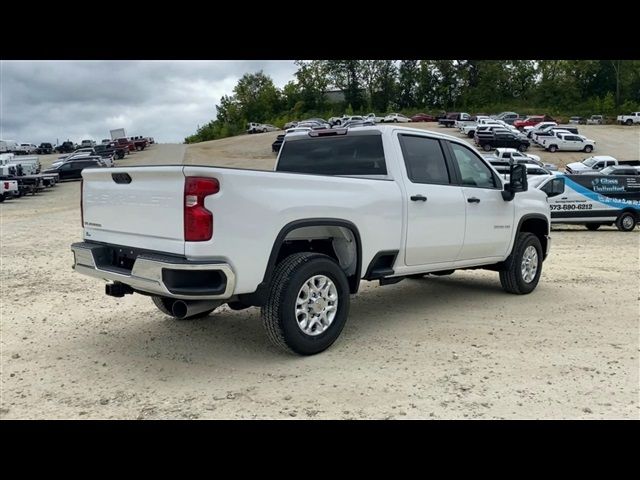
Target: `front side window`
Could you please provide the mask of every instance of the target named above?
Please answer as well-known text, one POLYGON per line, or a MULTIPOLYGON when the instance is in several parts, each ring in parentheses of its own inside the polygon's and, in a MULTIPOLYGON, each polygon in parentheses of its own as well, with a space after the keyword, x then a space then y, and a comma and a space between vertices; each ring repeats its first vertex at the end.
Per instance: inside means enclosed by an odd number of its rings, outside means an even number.
POLYGON ((443 152, 439 140, 425 137, 409 135, 400 135, 400 141, 408 177, 414 183, 441 184, 450 184, 450 177, 443 152))
POLYGON ((496 180, 490 168, 473 152, 469 149, 457 143, 450 143, 453 153, 455 162, 456 162, 460 171, 462 181, 462 185, 466 186, 484 188, 497 188, 496 180))

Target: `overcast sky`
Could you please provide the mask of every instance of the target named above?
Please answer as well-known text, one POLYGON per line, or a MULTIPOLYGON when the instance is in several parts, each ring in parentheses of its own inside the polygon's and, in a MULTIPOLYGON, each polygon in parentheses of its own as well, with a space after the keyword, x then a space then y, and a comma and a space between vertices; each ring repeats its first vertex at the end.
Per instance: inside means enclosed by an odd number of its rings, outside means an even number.
POLYGON ((215 118, 215 107, 223 94, 230 94, 238 79, 245 73, 262 70, 273 78, 276 86, 281 87, 291 80, 296 69, 293 61, 261 61, 0 61, 0 138, 26 143, 55 142, 69 139, 78 143, 83 139, 91 138, 97 141, 109 137, 109 129, 125 128, 127 136, 153 136, 157 142, 182 142, 185 137, 195 132, 197 127, 215 118))

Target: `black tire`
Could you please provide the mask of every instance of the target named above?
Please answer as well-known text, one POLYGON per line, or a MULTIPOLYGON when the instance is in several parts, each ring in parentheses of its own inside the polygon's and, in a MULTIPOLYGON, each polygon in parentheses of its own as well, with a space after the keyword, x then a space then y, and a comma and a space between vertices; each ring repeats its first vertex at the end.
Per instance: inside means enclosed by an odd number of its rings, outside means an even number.
POLYGON ((508 293, 519 294, 527 294, 534 290, 537 285, 541 274, 543 254, 540 241, 534 234, 527 232, 523 232, 518 234, 511 256, 509 260, 507 269, 499 272, 500 281, 503 289, 508 293), (534 278, 529 282, 525 282, 523 278, 521 269, 524 251, 531 245, 536 249, 537 257, 537 269, 534 278))
POLYGON ((548 150, 552 153, 556 152, 557 150, 557 146, 555 145, 550 145, 548 148, 548 150))
POLYGON ((0 203, 4 202, 5 198, 5 194, 3 193, 1 194, 0 195, 0 203))
POLYGON ((590 231, 595 231, 599 229, 601 225, 602 224, 596 223, 588 223, 584 226, 590 231))
POLYGON ((636 215, 631 212, 627 211, 621 213, 616 220, 615 224, 618 230, 625 232, 630 232, 634 230, 637 223, 637 219, 636 215))
POLYGON ((483 150, 486 151, 490 151, 492 148, 490 144, 484 144, 483 146, 483 150))
POLYGON ((518 150, 521 152, 523 152, 527 151, 528 147, 528 146, 524 144, 520 144, 518 147, 518 150))
POLYGON ((346 276, 337 263, 329 256, 317 253, 303 252, 288 256, 278 264, 273 274, 269 298, 261 310, 261 316, 268 336, 272 343, 283 350, 301 355, 311 355, 319 353, 325 350, 333 344, 340 334, 347 320, 350 304, 350 293, 346 276), (314 336, 304 333, 299 326, 295 313, 295 306, 298 293, 305 282, 314 275, 326 275, 335 285, 338 297, 338 305, 336 315, 333 321, 323 333, 314 336))
POLYGON ((630 119, 627 119, 625 123, 626 123, 627 126, 631 126, 633 123, 634 122, 630 119))
POLYGON ((393 123, 398 123, 398 119, 397 118, 393 120, 395 122, 393 123))
POLYGON ((189 320, 193 319, 202 318, 207 316, 216 309, 214 308, 189 317, 181 318, 176 317, 172 312, 172 305, 175 300, 167 297, 155 296, 151 296, 152 300, 155 306, 163 313, 177 320, 189 320))
POLYGON ((589 153, 592 152, 593 148, 592 146, 588 145, 586 147, 585 145, 584 151, 585 153, 589 153))
POLYGON ((475 131, 472 131, 468 132, 467 136, 470 138, 474 138, 473 137, 475 133, 475 131))

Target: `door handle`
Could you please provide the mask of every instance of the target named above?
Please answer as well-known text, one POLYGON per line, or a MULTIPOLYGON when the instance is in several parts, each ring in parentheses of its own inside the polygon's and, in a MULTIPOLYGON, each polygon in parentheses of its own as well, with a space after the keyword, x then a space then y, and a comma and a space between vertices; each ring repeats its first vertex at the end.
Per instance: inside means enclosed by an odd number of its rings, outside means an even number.
POLYGON ((427 197, 424 196, 419 194, 420 195, 414 195, 409 198, 413 201, 421 201, 425 202, 427 201, 427 197))
POLYGON ((569 197, 561 197, 561 199, 566 199, 569 197))
POLYGON ((480 203, 480 199, 475 197, 470 197, 472 198, 468 198, 467 201, 469 203, 480 203))

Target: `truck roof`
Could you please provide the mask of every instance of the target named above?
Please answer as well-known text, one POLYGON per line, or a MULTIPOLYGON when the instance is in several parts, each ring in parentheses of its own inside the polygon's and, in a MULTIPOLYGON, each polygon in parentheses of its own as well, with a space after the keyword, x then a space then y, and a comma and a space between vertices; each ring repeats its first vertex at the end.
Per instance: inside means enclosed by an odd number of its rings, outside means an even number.
MULTIPOLYGON (((358 129, 348 129, 345 135, 355 134, 355 135, 367 132, 373 132, 377 131, 381 133, 386 131, 393 130, 409 133, 418 133, 422 134, 426 133, 436 138, 444 139, 467 145, 467 143, 456 137, 431 130, 400 126, 394 125, 380 125, 356 127, 358 129)), ((309 137, 309 132, 290 132, 292 133, 287 133, 286 138, 290 140, 309 137)), ((319 133, 324 132, 332 130, 340 131, 344 129, 334 128, 332 129, 314 130, 319 133)))

